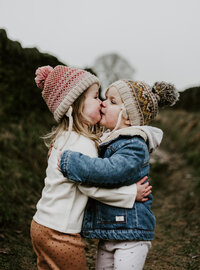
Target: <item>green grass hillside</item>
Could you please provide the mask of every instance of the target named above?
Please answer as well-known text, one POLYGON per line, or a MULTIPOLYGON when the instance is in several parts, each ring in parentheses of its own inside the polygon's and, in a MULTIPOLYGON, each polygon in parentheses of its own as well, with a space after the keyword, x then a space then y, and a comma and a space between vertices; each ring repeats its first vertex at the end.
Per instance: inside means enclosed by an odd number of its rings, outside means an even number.
POLYGON ((0 220, 1 227, 15 226, 20 227, 26 223, 30 218, 32 214, 32 210, 39 195, 43 182, 43 178, 46 166, 45 157, 47 151, 40 137, 50 130, 53 123, 52 117, 45 104, 41 96, 41 91, 36 86, 34 81, 35 71, 38 66, 47 65, 55 66, 62 63, 58 59, 50 55, 40 53, 36 48, 28 49, 23 49, 18 42, 9 40, 4 30, 0 30, 0 130, 0 191, 1 195, 0 208, 1 215, 0 220))
MULTIPOLYGON (((192 205, 197 207, 196 210, 200 205, 200 147, 200 111, 191 112, 184 110, 179 110, 169 109, 161 111, 154 124, 158 127, 162 129, 164 133, 163 140, 161 146, 164 150, 172 154, 177 153, 186 161, 186 165, 182 167, 187 166, 192 168, 193 172, 193 180, 188 190, 185 190, 186 200, 183 196, 183 201, 182 203, 186 206, 192 205)), ((168 166, 169 165, 164 163, 157 166, 155 163, 152 167, 152 171, 153 175, 159 179, 159 175, 160 171, 165 171, 168 166)), ((177 160, 174 160, 174 164, 176 164, 177 160)), ((185 213, 186 215, 189 213, 185 213)), ((184 177, 187 178, 187 176, 184 177)))
POLYGON ((156 124, 159 125, 167 136, 166 140, 163 140, 163 147, 167 148, 172 151, 175 148, 177 152, 180 152, 187 160, 188 164, 196 168, 197 174, 200 174, 200 120, 199 122, 200 116, 200 111, 193 112, 184 110, 176 110, 165 110, 161 113, 157 119, 156 124))
POLYGON ((34 83, 35 71, 39 66, 48 65, 55 66, 62 63, 58 61, 58 59, 48 54, 43 54, 39 52, 36 48, 22 48, 19 42, 8 40, 5 30, 1 29, 0 32, 0 93, 1 97, 0 102, 0 112, 1 120, 8 121, 18 121, 22 118, 25 119, 31 114, 36 116, 41 113, 47 111, 46 106, 41 98, 41 93, 34 83))
POLYGON ((196 111, 200 111, 200 86, 198 87, 194 87, 187 89, 183 92, 180 93, 180 99, 176 104, 174 107, 176 109, 182 109, 188 111, 194 112, 196 111))

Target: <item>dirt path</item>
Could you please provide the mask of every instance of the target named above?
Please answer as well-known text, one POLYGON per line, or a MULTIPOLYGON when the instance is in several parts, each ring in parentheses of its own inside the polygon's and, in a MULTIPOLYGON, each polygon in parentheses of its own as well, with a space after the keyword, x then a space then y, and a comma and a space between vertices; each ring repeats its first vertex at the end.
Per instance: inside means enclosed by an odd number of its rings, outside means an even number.
MULTIPOLYGON (((153 178, 152 182, 155 187, 153 191, 154 198, 153 207, 153 211, 156 217, 157 223, 155 233, 155 237, 152 248, 148 255, 144 269, 145 270, 165 270, 163 269, 174 270, 179 269, 196 270, 200 269, 200 233, 199 214, 197 206, 194 202, 193 197, 196 195, 192 192, 192 188, 195 184, 195 178, 194 173, 191 168, 189 168, 181 155, 176 153, 169 155, 166 151, 158 150, 151 159, 153 170, 153 178)), ((95 270, 94 266, 96 247, 96 241, 91 240, 88 245, 87 254, 89 270, 95 270)))

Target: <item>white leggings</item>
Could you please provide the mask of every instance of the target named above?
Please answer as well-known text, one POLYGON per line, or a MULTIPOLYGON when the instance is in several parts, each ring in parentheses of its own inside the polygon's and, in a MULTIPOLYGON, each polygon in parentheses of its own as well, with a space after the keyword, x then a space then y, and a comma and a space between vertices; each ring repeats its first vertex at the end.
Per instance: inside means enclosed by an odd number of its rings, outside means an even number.
POLYGON ((102 239, 99 243, 97 255, 96 269, 99 270, 142 270, 145 262, 146 258, 148 252, 151 247, 151 242, 149 241, 102 241, 102 239))

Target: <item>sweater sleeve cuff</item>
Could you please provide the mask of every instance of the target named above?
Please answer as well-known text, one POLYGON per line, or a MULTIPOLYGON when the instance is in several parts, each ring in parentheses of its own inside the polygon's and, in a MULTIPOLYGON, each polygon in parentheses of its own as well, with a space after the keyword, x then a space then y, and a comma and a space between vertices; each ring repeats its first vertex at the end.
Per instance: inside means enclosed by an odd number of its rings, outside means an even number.
POLYGON ((63 152, 61 156, 60 163, 60 169, 64 176, 68 178, 67 166, 68 162, 68 158, 70 154, 71 151, 67 150, 63 152))

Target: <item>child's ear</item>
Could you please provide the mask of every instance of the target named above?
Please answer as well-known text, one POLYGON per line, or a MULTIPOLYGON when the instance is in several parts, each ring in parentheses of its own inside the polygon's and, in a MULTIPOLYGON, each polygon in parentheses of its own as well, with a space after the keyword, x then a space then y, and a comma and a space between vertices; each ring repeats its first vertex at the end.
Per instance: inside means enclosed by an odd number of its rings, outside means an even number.
POLYGON ((126 121, 125 119, 125 124, 130 126, 131 124, 129 119, 127 119, 126 121))

